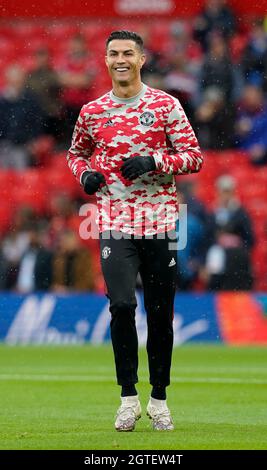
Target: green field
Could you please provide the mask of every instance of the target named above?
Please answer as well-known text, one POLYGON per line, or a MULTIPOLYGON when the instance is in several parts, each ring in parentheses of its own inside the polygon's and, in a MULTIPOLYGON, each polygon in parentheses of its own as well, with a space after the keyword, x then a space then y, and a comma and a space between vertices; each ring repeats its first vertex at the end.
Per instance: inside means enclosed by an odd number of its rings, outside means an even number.
POLYGON ((175 423, 175 432, 154 432, 145 411, 150 389, 147 380, 146 350, 140 350, 140 381, 138 389, 143 409, 143 414, 133 433, 117 433, 114 429, 114 415, 120 402, 119 397, 120 389, 115 383, 112 351, 110 346, 41 347, 37 346, 17 347, 1 345, 0 350, 0 449, 78 449, 85 450, 108 449, 138 449, 163 450, 208 449, 267 449, 267 348, 233 348, 222 346, 185 346, 174 349, 172 376, 172 385, 168 389, 168 401, 175 423))

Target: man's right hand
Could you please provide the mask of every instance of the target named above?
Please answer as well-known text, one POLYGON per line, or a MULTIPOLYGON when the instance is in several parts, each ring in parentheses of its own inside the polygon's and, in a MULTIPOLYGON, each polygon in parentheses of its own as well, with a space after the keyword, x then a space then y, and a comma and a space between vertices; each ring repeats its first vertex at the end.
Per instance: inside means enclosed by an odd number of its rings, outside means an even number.
POLYGON ((97 172, 95 172, 85 171, 82 176, 81 181, 84 191, 89 195, 93 195, 100 187, 100 185, 105 183, 105 178, 101 173, 97 172))

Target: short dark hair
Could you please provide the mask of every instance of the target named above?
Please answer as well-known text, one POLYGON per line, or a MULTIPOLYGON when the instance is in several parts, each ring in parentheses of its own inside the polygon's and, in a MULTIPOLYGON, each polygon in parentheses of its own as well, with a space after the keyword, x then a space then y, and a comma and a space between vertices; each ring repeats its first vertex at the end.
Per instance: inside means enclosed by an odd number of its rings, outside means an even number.
POLYGON ((137 33, 125 30, 119 30, 117 31, 113 31, 107 39, 106 42, 106 48, 107 48, 109 43, 113 40, 117 39, 124 40, 131 40, 135 42, 138 46, 143 54, 144 50, 144 45, 143 40, 140 35, 137 34, 137 33))

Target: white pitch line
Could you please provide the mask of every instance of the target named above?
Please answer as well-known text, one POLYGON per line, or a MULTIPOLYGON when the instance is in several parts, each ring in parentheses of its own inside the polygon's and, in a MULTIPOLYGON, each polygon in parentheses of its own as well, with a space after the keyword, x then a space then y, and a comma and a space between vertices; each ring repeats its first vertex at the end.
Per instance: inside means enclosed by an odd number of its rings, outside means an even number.
MULTIPOLYGON (((58 375, 60 376, 52 375, 37 375, 15 374, 0 374, 0 381, 46 381, 59 382, 63 381, 70 382, 111 382, 115 380, 115 376, 106 376, 90 375, 86 376, 72 375, 58 375)), ((244 379, 240 378, 203 377, 202 377, 175 377, 171 379, 171 382, 176 383, 211 383, 218 384, 216 383, 225 384, 245 384, 249 385, 252 384, 267 385, 267 379, 245 378, 244 379)), ((141 376, 140 380, 144 382, 148 380, 147 378, 141 376)))

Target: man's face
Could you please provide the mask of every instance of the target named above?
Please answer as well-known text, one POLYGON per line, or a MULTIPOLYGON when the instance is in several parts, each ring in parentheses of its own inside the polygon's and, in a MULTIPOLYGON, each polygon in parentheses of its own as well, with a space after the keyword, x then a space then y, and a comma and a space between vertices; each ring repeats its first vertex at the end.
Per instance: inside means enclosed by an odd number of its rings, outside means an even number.
POLYGON ((135 42, 131 40, 114 39, 108 44, 107 53, 105 59, 108 70, 110 75, 112 79, 115 83, 125 83, 129 84, 133 82, 140 77, 140 71, 145 61, 145 57, 135 42))
POLYGON ((220 204, 222 204, 222 206, 227 206, 232 199, 233 199, 234 195, 234 191, 229 189, 220 189, 218 192, 218 196, 220 204))

